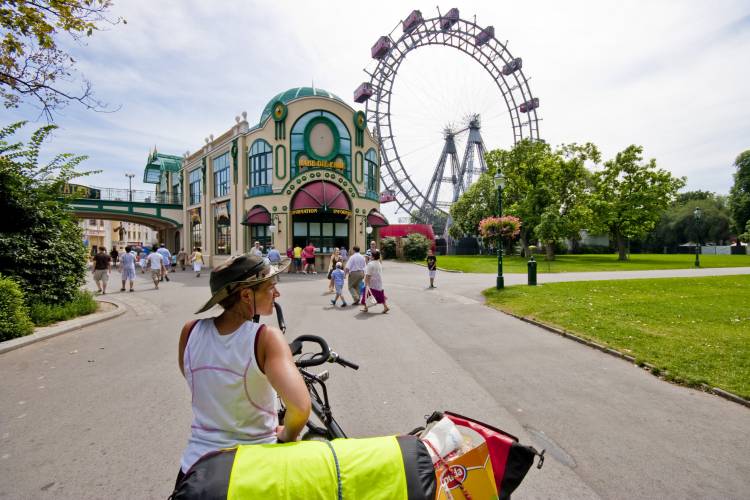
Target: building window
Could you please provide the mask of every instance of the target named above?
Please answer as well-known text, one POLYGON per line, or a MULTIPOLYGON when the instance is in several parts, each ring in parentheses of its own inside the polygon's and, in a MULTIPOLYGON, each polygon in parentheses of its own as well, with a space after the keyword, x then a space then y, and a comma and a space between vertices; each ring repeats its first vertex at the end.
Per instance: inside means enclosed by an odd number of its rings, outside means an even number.
POLYGON ((365 159, 364 174, 364 178, 366 190, 369 195, 376 194, 378 190, 378 176, 377 155, 374 149, 370 149, 366 154, 365 159))
POLYGON ((190 205, 193 205, 201 203, 202 191, 202 173, 200 168, 192 170, 189 174, 189 185, 190 201, 190 205))
POLYGON ((227 202, 216 204, 214 208, 215 246, 215 255, 231 255, 231 205, 228 200, 227 202))
POLYGON ((229 194, 229 163, 230 165, 229 157, 229 153, 226 153, 213 159, 214 185, 214 197, 222 197, 229 194))
POLYGON ((171 202, 176 203, 182 203, 182 177, 181 173, 173 173, 172 176, 172 191, 171 202))
POLYGON ((293 245, 304 247, 308 241, 312 243, 315 248, 324 253, 332 253, 335 247, 349 247, 349 241, 348 234, 349 224, 345 222, 332 221, 295 221, 293 224, 293 245))
POLYGON ((351 138, 347 127, 339 117, 327 111, 313 111, 305 114, 296 121, 292 128, 290 136, 291 142, 291 177, 295 177, 300 172, 299 163, 299 157, 306 156, 304 135, 307 125, 313 120, 317 118, 322 117, 333 123, 339 136, 338 147, 334 160, 338 159, 344 162, 344 170, 333 169, 343 174, 347 178, 351 180, 351 138))
MULTIPOLYGON (((201 208, 196 208, 188 211, 191 231, 190 232, 190 240, 191 248, 202 247, 202 227, 201 208)), ((146 233, 144 237, 145 239, 148 235, 146 233)))
POLYGON ((272 181, 272 148, 268 142, 258 139, 252 145, 249 154, 248 171, 249 187, 251 196, 270 193, 272 191, 271 187, 272 181))

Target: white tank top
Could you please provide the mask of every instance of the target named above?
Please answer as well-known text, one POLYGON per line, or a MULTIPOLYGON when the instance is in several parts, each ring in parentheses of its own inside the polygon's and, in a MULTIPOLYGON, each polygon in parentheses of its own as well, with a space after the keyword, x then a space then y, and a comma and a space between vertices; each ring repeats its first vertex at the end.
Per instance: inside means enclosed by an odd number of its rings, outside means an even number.
POLYGON ((262 325, 247 321, 231 334, 220 335, 211 318, 198 321, 194 326, 188 340, 183 357, 185 376, 192 394, 192 409, 193 415, 191 435, 181 461, 181 468, 184 473, 203 455, 209 452, 242 444, 276 443, 275 429, 278 425, 277 402, 276 392, 258 366, 255 355, 255 342, 262 325))

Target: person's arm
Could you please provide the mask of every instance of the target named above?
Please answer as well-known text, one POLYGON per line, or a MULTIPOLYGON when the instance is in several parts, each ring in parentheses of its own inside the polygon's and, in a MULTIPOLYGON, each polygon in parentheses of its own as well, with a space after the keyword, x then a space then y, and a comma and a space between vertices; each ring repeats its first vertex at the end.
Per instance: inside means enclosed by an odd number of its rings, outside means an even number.
POLYGON ((258 363, 270 383, 277 392, 284 403, 286 410, 283 425, 279 428, 278 439, 283 442, 290 442, 295 440, 308 421, 311 405, 309 393, 301 376, 293 361, 292 355, 288 345, 285 341, 282 333, 278 328, 266 326, 257 334, 261 335, 258 344, 258 363))
POLYGON ((193 320, 188 322, 183 326, 178 344, 178 364, 182 375, 185 376, 184 371, 184 353, 189 336, 193 328, 198 320, 193 320))

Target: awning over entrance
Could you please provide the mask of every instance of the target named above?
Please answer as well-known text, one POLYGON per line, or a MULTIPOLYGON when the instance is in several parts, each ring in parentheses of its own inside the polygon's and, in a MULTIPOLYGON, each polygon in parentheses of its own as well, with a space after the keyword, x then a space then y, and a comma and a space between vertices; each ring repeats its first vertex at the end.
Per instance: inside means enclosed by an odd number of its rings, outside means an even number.
POLYGON ((351 214, 351 208, 348 200, 342 189, 333 183, 322 181, 316 181, 303 186, 298 190, 292 202, 291 213, 296 215, 301 214, 328 213, 347 215, 351 214))
POLYGON ((271 225, 271 215, 264 207, 260 206, 255 206, 250 210, 242 223, 244 225, 271 225))
POLYGON ((385 217, 379 211, 372 209, 368 215, 367 220, 368 225, 372 227, 382 227, 390 225, 385 217))

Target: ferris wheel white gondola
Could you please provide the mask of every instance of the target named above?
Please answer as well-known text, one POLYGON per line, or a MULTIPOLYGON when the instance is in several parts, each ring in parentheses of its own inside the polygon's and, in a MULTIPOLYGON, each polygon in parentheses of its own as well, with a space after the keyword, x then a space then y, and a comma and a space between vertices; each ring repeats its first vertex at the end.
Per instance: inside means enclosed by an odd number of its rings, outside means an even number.
POLYGON ((514 143, 524 139, 540 140, 537 111, 540 100, 532 95, 527 79, 522 70, 523 62, 520 57, 513 57, 505 45, 496 39, 494 26, 481 27, 477 23, 461 18, 456 7, 443 14, 439 12, 436 17, 425 19, 419 10, 414 10, 387 35, 381 36, 371 48, 371 58, 377 61, 374 71, 365 70, 370 77, 370 81, 361 83, 353 94, 355 102, 366 103, 366 115, 374 135, 379 139, 382 167, 380 173, 386 199, 394 198, 407 213, 413 214, 427 206, 436 211, 444 211, 444 207, 427 199, 413 181, 399 154, 391 121, 391 105, 393 94, 393 86, 399 66, 409 52, 423 46, 438 45, 455 48, 471 57, 481 65, 494 80, 503 100, 510 119, 514 143), (396 32, 400 26, 401 33, 396 32))

